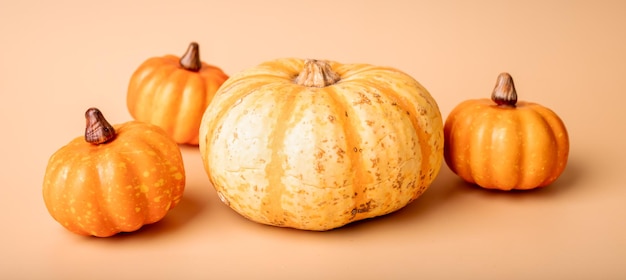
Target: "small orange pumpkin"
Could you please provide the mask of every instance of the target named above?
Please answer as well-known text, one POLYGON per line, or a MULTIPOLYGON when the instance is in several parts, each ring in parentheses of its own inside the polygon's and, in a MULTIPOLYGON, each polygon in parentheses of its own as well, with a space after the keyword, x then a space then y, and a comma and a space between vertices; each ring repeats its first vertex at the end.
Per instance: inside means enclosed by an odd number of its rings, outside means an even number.
POLYGON ((563 122, 555 112, 537 103, 517 101, 517 93, 511 76, 507 73, 501 73, 498 77, 491 99, 478 99, 464 101, 452 110, 446 120, 444 128, 445 144, 444 154, 446 163, 452 171, 466 181, 488 189, 510 190, 515 189, 524 190, 547 186, 555 181, 565 169, 569 152, 569 142, 568 133, 563 122))
POLYGON ((207 109, 201 127, 199 147, 206 171, 221 200, 241 215, 253 221, 264 224, 308 230, 329 230, 359 220, 380 216, 399 210, 420 196, 437 176, 443 161, 443 122, 437 103, 425 88, 410 76, 396 69, 365 64, 346 64, 330 61, 285 58, 266 62, 241 72, 224 83, 207 109))
POLYGON ((147 224, 155 223, 163 218, 167 212, 179 203, 183 194, 185 183, 185 174, 181 152, 177 144, 159 127, 143 122, 133 121, 114 126, 109 124, 97 108, 89 108, 86 113, 86 128, 84 137, 78 137, 57 151, 50 157, 45 173, 43 185, 43 196, 46 207, 52 217, 69 231, 82 235, 90 235, 100 237, 108 237, 120 232, 132 232, 147 224))
POLYGON ((198 145, 198 131, 201 119, 206 107, 211 101, 216 91, 228 77, 220 68, 200 61, 199 48, 197 42, 192 42, 189 46, 186 53, 180 58, 173 55, 168 55, 150 58, 141 64, 131 77, 127 95, 127 106, 130 114, 136 120, 154 124, 162 128, 179 144, 198 145))

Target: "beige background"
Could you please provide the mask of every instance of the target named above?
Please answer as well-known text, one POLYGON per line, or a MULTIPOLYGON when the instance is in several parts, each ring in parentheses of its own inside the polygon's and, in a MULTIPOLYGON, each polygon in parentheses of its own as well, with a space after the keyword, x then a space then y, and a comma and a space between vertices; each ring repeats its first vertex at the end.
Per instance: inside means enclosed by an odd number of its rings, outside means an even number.
POLYGON ((0 94, 1 159, 0 218, 3 228, 0 238, 0 279, 11 279, 626 279, 626 208, 624 80, 626 76, 626 1, 374 1, 362 0, 274 1, 32 1, 0 0, 0 94), (83 112, 90 106, 98 106, 113 124, 130 120, 125 105, 126 86, 131 73, 145 58, 169 53, 181 54, 192 39, 200 43, 203 61, 221 66, 229 75, 269 59, 291 56, 377 64, 399 68, 417 78, 437 100, 444 118, 461 100, 489 96, 498 72, 509 71, 515 79, 520 99, 539 102, 557 112, 567 124, 571 139, 571 155, 568 167, 558 182, 544 190, 524 193, 487 192, 464 184, 445 167, 429 190, 422 197, 398 213, 328 232, 318 233, 261 226, 245 220, 219 202, 203 170, 196 148, 183 147, 188 181, 183 203, 160 222, 135 233, 104 239, 79 237, 61 228, 47 213, 40 192, 48 156, 84 130, 83 112))

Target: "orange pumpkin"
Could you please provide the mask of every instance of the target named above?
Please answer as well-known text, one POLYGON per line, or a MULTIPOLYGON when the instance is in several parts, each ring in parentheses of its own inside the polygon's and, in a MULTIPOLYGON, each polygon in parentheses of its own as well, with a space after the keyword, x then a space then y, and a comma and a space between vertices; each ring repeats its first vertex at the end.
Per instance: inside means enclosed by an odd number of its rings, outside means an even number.
POLYGON ((521 101, 517 101, 517 93, 511 76, 507 73, 501 73, 498 78, 491 99, 476 99, 463 102, 453 109, 446 120, 444 129, 445 139, 445 161, 452 171, 466 181, 488 189, 510 190, 515 189, 523 190, 546 186, 554 182, 565 169, 569 152, 569 138, 565 125, 555 112, 537 103, 521 101))
POLYGON ((192 42, 187 51, 181 58, 171 55, 150 58, 141 64, 132 75, 128 88, 127 99, 127 106, 130 114, 136 120, 154 124, 164 129, 178 144, 198 145, 198 132, 201 119, 206 107, 211 101, 216 91, 228 77, 220 68, 205 63, 200 60, 198 43, 192 42))
POLYGON ((147 224, 155 223, 163 218, 167 212, 179 203, 183 194, 185 183, 185 174, 181 152, 176 143, 159 127, 141 122, 133 121, 114 126, 109 124, 98 109, 90 108, 86 113, 86 125, 85 136, 76 138, 54 153, 50 158, 46 169, 43 186, 43 197, 47 209, 53 218, 70 231, 82 235, 108 237, 120 232, 132 232, 147 224))
POLYGON ((396 69, 363 64, 341 64, 337 62, 289 58, 270 61, 241 72, 224 83, 207 109, 201 125, 199 146, 205 169, 221 200, 241 215, 253 221, 264 224, 308 230, 329 230, 355 221, 383 215, 399 210, 417 198, 426 190, 437 175, 443 162, 443 122, 437 104, 428 91, 410 76, 396 69))

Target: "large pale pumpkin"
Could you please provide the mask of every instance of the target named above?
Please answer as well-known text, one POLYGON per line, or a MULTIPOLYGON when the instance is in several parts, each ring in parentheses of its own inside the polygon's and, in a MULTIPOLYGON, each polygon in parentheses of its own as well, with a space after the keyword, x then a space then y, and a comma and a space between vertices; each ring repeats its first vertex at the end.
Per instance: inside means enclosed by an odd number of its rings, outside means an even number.
POLYGON ((45 173, 43 185, 43 197, 47 209, 53 218, 69 231, 82 235, 90 235, 100 237, 108 237, 120 232, 132 232, 147 224, 155 223, 163 218, 168 212, 180 202, 185 186, 185 174, 182 156, 177 144, 159 127, 144 122, 132 121, 113 126, 109 124, 98 109, 90 108, 86 113, 85 137, 77 137, 54 153, 50 158, 45 173))
POLYGON ((486 98, 467 100, 457 105, 450 113, 446 121, 444 131, 446 144, 444 153, 446 162, 452 171, 466 181, 488 189, 513 190, 526 190, 546 186, 554 182, 563 172, 567 163, 569 152, 569 142, 568 133, 563 122, 555 112, 537 103, 525 101, 519 101, 512 77, 507 73, 500 73, 490 99, 486 98))
POLYGON ((344 64, 328 61, 287 58, 267 62, 236 74, 224 83, 205 112, 200 129, 200 150, 206 171, 221 200, 240 214, 258 223, 309 230, 329 230, 355 221, 387 214, 402 208, 422 194, 437 176, 443 161, 443 122, 436 102, 424 87, 407 74, 395 69, 363 64, 344 64))
POLYGON ((200 51, 197 42, 192 42, 184 55, 180 57, 173 55, 166 55, 147 59, 133 73, 129 82, 127 94, 127 108, 132 117, 136 120, 150 123, 158 126, 165 130, 177 143, 182 144, 197 145, 199 127, 202 116, 206 108, 211 101, 216 91, 228 77, 219 67, 202 62, 200 58, 200 51))

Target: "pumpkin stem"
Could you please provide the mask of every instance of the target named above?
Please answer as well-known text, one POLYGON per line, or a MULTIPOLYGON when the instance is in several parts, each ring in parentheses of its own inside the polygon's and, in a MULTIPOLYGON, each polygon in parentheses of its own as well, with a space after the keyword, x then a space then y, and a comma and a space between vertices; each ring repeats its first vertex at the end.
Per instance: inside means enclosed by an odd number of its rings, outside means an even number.
POLYGON ((517 102, 517 95, 513 80, 509 73, 503 72, 498 76, 496 84, 492 93, 491 98, 495 103, 501 106, 515 107, 517 102))
POLYGON ((307 59, 304 61, 304 65, 303 69, 295 79, 295 83, 307 87, 316 87, 320 88, 328 86, 334 84, 340 80, 340 75, 333 71, 330 65, 327 61, 312 59, 307 59))
POLYGON ((191 42, 187 50, 184 55, 180 58, 179 62, 182 67, 187 70, 195 72, 199 71, 202 67, 202 63, 200 59, 199 50, 199 45, 195 42, 191 42))
POLYGON ((104 117, 100 110, 92 107, 87 110, 85 114, 86 122, 85 137, 85 141, 92 144, 96 145, 105 143, 111 140, 115 137, 116 133, 113 127, 104 117))

